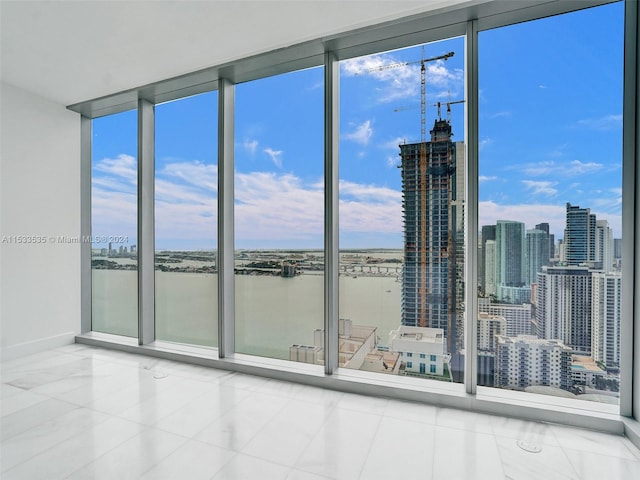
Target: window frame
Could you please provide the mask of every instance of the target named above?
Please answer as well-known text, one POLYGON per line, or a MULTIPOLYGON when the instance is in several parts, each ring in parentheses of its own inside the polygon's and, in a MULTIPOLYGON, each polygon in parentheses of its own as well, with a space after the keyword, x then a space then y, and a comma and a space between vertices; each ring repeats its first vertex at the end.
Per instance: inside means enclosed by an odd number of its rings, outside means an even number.
POLYGON ((620 404, 614 411, 606 406, 499 390, 477 387, 477 349, 475 345, 477 306, 478 172, 478 32, 610 3, 614 0, 578 0, 571 2, 538 0, 516 3, 485 0, 473 5, 455 5, 287 47, 130 90, 66 107, 81 115, 81 235, 91 235, 91 119, 134 108, 138 108, 139 167, 139 337, 136 341, 91 331, 91 244, 81 245, 81 335, 76 337, 78 342, 136 352, 357 393, 383 395, 404 399, 442 404, 489 413, 568 424, 620 433, 624 431, 640 445, 640 428, 621 421, 625 418, 637 418, 640 413, 640 309, 634 308, 634 298, 640 298, 640 286, 634 271, 640 271, 640 256, 636 255, 635 239, 636 187, 640 184, 639 171, 635 166, 640 150, 639 39, 640 9, 635 1, 625 0, 624 38, 623 147, 623 256, 626 260, 622 270, 622 318, 627 320, 621 326, 621 381, 620 404), (359 371, 346 372, 337 368, 338 312, 338 212, 339 60, 440 40, 463 35, 466 43, 465 76, 467 169, 465 266, 466 346, 464 391, 443 383, 407 378, 390 379, 359 371), (234 84, 322 64, 325 70, 325 364, 323 373, 311 366, 234 353, 233 206, 234 84), (154 296, 153 160, 154 104, 212 90, 218 90, 218 219, 219 280, 218 297, 218 349, 207 349, 184 345, 169 345, 155 341, 153 308, 154 296))

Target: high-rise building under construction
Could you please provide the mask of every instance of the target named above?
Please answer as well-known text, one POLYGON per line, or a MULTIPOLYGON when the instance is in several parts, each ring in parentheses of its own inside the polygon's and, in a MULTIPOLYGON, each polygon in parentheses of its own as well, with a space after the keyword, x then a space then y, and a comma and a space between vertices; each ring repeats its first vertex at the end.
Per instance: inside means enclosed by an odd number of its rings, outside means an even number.
POLYGON ((457 335, 456 322, 456 234, 458 217, 462 218, 461 203, 464 192, 460 192, 461 200, 457 201, 457 185, 456 176, 457 144, 451 140, 452 132, 449 120, 438 119, 433 126, 430 142, 400 145, 403 197, 404 229, 404 264, 402 288, 402 321, 403 325, 420 326, 444 329, 449 353, 455 352, 457 335))

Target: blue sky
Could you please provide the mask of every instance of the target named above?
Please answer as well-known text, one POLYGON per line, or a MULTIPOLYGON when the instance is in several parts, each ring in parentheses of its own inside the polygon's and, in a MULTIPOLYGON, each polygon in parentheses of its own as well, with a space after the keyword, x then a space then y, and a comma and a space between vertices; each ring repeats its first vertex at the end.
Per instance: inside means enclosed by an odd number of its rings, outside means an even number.
MULTIPOLYGON (((608 220, 616 237, 620 237, 622 90, 622 4, 616 4, 484 32, 479 35, 480 173, 479 226, 501 220, 523 220, 528 228, 539 222, 550 222, 552 233, 562 238, 565 202, 590 208, 599 218, 608 220)), ((236 92, 235 156, 236 248, 321 248, 323 243, 323 69, 316 68, 237 85, 236 92)), ((421 46, 341 61, 340 108, 340 242, 342 247, 402 247, 401 187, 398 143, 420 141, 420 69, 421 46)), ((217 92, 213 92, 156 106, 156 248, 161 249, 215 249, 217 181, 217 92)), ((128 235, 136 244, 136 111, 95 119, 93 137, 93 235, 128 235)), ((427 131, 437 115, 434 103, 461 100, 464 94, 464 40, 456 38, 425 45, 424 56, 431 57, 454 51, 453 59, 427 63, 427 131)), ((454 140, 464 142, 464 106, 451 105, 454 140)))

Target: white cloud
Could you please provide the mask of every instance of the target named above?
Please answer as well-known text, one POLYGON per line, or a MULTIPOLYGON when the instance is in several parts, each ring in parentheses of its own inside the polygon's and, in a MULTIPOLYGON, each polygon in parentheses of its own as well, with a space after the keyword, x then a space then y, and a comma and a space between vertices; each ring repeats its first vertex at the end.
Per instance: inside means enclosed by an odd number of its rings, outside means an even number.
POLYGON ((578 127, 582 127, 590 129, 603 131, 604 130, 621 129, 622 125, 622 121, 623 117, 622 114, 610 114, 601 117, 595 118, 590 118, 579 120, 577 123, 578 127))
POLYGON ((535 176, 552 175, 559 176, 576 176, 580 175, 591 174, 604 169, 604 164, 593 162, 583 162, 579 160, 573 160, 569 162, 557 162, 550 160, 526 164, 521 168, 526 175, 535 176))
POLYGON ((197 187, 215 191, 217 191, 218 173, 217 165, 209 164, 205 164, 199 161, 189 162, 180 161, 169 163, 158 173, 158 177, 172 178, 173 180, 178 179, 197 187))
POLYGON ((558 182, 543 181, 539 181, 523 180, 522 182, 528 190, 531 190, 534 195, 542 194, 550 196, 554 196, 558 193, 557 189, 553 188, 558 182))
POLYGON ((380 147, 386 149, 394 150, 394 151, 398 152, 399 148, 399 144, 400 145, 407 143, 407 140, 408 136, 399 136, 380 144, 380 147))
POLYGON ((478 179, 480 183, 496 180, 499 178, 496 176, 488 176, 480 175, 478 178, 478 179))
POLYGON ((361 184, 344 180, 339 180, 339 191, 341 197, 350 197, 355 200, 361 201, 365 201, 368 203, 378 203, 401 202, 402 194, 400 191, 385 187, 378 186, 370 184, 361 184))
POLYGON ((568 169, 567 169, 565 173, 572 176, 575 175, 579 175, 591 173, 601 170, 604 166, 603 164, 594 162, 582 162, 578 160, 572 160, 568 169))
MULTIPOLYGON (((410 63, 399 61, 390 54, 379 54, 347 60, 341 62, 342 73, 345 77, 360 76, 369 76, 382 84, 376 93, 376 97, 380 103, 388 103, 399 99, 414 97, 420 94, 420 68, 419 59, 410 63)), ((448 69, 444 60, 425 63, 428 98, 448 98, 450 94, 457 96, 462 90, 464 76, 462 69, 448 69)))
POLYGON ((479 150, 482 150, 489 146, 490 146, 494 143, 493 139, 489 138, 483 138, 485 139, 481 139, 479 143, 479 150))
POLYGON ((258 141, 256 140, 250 140, 246 138, 245 138, 242 145, 251 155, 254 155, 257 149, 258 145, 258 141))
POLYGON ((512 112, 510 111, 500 111, 495 113, 488 115, 488 118, 492 119, 499 118, 511 118, 512 116, 512 112))
POLYGON ((363 145, 367 145, 373 134, 373 129, 371 126, 371 120, 367 120, 361 124, 356 126, 352 132, 343 134, 342 137, 347 140, 350 140, 363 145))
POLYGON ((386 165, 391 168, 392 167, 394 167, 398 165, 400 161, 398 157, 392 156, 387 156, 386 161, 386 165))
POLYGON ((121 154, 115 159, 108 158, 98 161, 94 167, 96 171, 101 172, 101 173, 126 180, 130 182, 137 182, 137 162, 135 157, 125 154, 121 154))
POLYGON ((276 167, 281 168, 282 168, 282 157, 283 151, 281 150, 274 150, 270 148, 266 148, 262 151, 264 152, 268 155, 276 167))
POLYGON ((525 223, 527 229, 532 229, 536 224, 547 221, 550 225, 550 231, 558 237, 562 237, 564 231, 566 219, 566 207, 563 205, 539 204, 515 204, 509 205, 496 203, 492 201, 480 201, 478 207, 478 216, 479 226, 488 225, 495 225, 497 220, 513 220, 525 223))
POLYGON ((526 164, 522 167, 525 174, 533 176, 544 175, 548 175, 554 172, 557 167, 554 161, 542 161, 534 163, 526 164))

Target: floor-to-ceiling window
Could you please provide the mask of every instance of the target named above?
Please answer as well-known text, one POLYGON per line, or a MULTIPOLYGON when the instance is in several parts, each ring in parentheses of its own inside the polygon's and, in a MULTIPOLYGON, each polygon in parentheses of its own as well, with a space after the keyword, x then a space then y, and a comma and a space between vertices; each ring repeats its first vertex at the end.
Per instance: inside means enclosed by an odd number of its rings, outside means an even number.
POLYGON ((217 92, 213 91, 155 106, 155 271, 155 317, 156 339, 217 347, 217 300, 218 278, 217 253, 217 92))
POLYGON ((322 331, 323 327, 324 264, 323 241, 324 172, 323 121, 323 68, 313 68, 236 85, 235 126, 235 202, 234 206, 235 232, 235 348, 237 352, 323 365, 322 331))
MULTIPOLYGON (((477 372, 477 387, 529 392, 618 405, 623 346, 624 279, 631 279, 628 262, 622 258, 622 178, 623 2, 553 16, 515 15, 468 23, 427 38, 443 40, 397 49, 425 41, 424 31, 407 41, 395 37, 337 54, 339 102, 327 102, 323 67, 278 74, 276 66, 266 76, 233 85, 235 104, 225 118, 234 118, 233 156, 217 159, 216 91, 155 105, 155 234, 155 264, 155 339, 216 347, 218 341, 217 320, 218 222, 234 226, 234 270, 231 285, 235 315, 226 316, 238 353, 320 365, 334 362, 325 352, 325 328, 335 326, 337 366, 388 375, 466 384, 469 394, 476 390, 464 367, 477 372), (326 203, 325 189, 331 174, 325 169, 324 116, 339 115, 338 204, 326 203), (220 187, 234 190, 233 214, 217 219, 218 163, 235 169, 232 180, 220 187), (339 217, 339 260, 335 269, 325 263, 326 224, 339 217), (337 315, 326 311, 329 295, 324 272, 337 275, 337 315), (474 170, 478 147, 478 197, 466 172, 474 170), (478 119, 465 119, 465 110, 477 101, 478 119), (454 37, 480 23, 478 36, 454 37), (471 229, 478 230, 478 243, 468 241, 471 229), (477 259, 477 277, 465 278, 477 259), (464 79, 478 76, 478 91, 464 79)), ((136 188, 136 111, 94 119, 93 154, 93 238, 127 239, 130 244, 93 245, 93 330, 137 337, 136 188)), ((436 383, 421 382, 419 388, 431 389, 436 383)), ((399 381, 410 389, 420 382, 399 381)))
POLYGON ((624 4, 618 3, 480 32, 478 38, 479 60, 479 226, 478 385, 618 404, 619 399, 622 266, 625 261, 621 254, 623 41, 624 4))
POLYGON ((464 87, 464 39, 460 37, 408 48, 344 60, 340 64, 340 121, 339 202, 340 236, 339 292, 339 366, 387 374, 460 382, 464 379, 461 356, 464 336, 464 200, 465 196, 464 87))
POLYGON ((138 337, 137 216, 137 110, 129 111, 94 119, 92 126, 91 200, 92 204, 91 219, 92 314, 91 324, 94 331, 133 337, 138 337))

